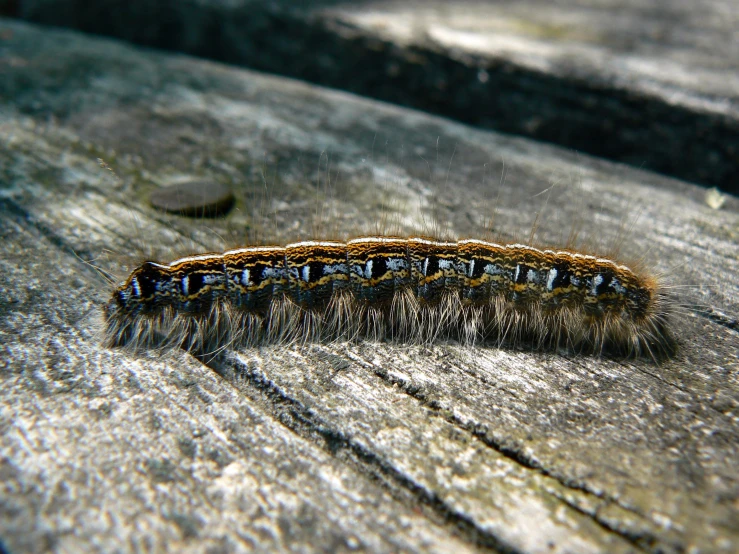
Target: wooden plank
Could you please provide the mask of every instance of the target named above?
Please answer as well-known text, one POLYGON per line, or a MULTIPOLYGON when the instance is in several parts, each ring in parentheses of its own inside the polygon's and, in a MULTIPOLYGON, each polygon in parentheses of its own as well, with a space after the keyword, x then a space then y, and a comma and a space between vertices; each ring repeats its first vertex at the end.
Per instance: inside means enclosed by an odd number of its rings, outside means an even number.
POLYGON ((535 138, 733 192, 739 192, 739 10, 733 0, 671 0, 655 6, 639 1, 601 0, 597 2, 529 0, 511 1, 467 0, 463 2, 386 0, 371 2, 299 2, 283 0, 264 3, 247 0, 182 2, 134 0, 121 3, 116 0, 80 3, 74 0, 20 0, 17 14, 30 20, 119 37, 136 43, 194 54, 288 76, 435 113, 483 127, 535 138))
POLYGON ((674 180, 312 86, 179 56, 140 51, 118 43, 4 21, 0 31, 7 38, 0 88, 2 214, 0 343, 3 349, 0 454, 3 489, 0 535, 10 552, 83 549, 272 550, 495 550, 516 552, 733 551, 737 547, 739 398, 736 316, 739 312, 738 201, 729 197, 721 211, 707 207, 702 190, 674 180), (269 347, 228 352, 204 365, 183 353, 133 355, 99 345, 100 310, 111 289, 86 262, 116 274, 148 247, 161 252, 219 249, 248 232, 270 232, 276 242, 311 235, 311 217, 331 180, 331 221, 321 225, 339 237, 370 229, 385 215, 401 233, 419 231, 432 213, 455 236, 481 235, 495 198, 497 232, 526 238, 539 210, 538 241, 557 242, 577 219, 597 243, 618 240, 623 222, 634 227, 622 242, 626 257, 647 256, 656 271, 668 271, 684 308, 673 323, 681 339, 679 356, 662 364, 442 343, 430 347, 370 343, 269 347), (187 179, 209 179, 233 185, 240 197, 230 218, 199 223, 154 211, 146 200, 153 189, 187 179), (270 194, 266 222, 250 212, 265 186, 270 194))

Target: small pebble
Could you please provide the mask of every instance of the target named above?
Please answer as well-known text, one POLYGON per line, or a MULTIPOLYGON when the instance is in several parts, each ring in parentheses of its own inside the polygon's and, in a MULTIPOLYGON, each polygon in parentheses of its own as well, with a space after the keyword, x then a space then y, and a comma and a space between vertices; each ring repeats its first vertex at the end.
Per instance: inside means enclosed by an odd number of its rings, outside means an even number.
POLYGON ((150 197, 151 204, 156 208, 164 211, 190 217, 216 217, 226 214, 232 207, 235 201, 233 193, 227 185, 212 181, 203 180, 185 182, 155 190, 150 197))

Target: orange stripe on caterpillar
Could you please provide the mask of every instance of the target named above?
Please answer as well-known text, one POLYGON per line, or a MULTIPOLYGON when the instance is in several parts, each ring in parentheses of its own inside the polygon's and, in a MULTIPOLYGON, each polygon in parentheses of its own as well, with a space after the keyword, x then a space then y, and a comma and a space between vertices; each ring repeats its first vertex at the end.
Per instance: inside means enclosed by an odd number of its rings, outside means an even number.
POLYGON ((638 273, 613 261, 576 252, 540 249, 520 244, 500 244, 472 239, 448 242, 419 237, 368 236, 344 242, 306 241, 287 245, 243 248, 226 252, 191 256, 166 264, 147 262, 136 268, 116 290, 106 309, 106 340, 109 345, 136 349, 175 346, 200 353, 270 341, 284 342, 364 338, 427 342, 446 336, 468 343, 493 339, 500 344, 528 344, 536 348, 564 347, 587 353, 607 352, 625 356, 646 355, 656 359, 672 353, 675 345, 668 328, 669 301, 655 279, 638 273))

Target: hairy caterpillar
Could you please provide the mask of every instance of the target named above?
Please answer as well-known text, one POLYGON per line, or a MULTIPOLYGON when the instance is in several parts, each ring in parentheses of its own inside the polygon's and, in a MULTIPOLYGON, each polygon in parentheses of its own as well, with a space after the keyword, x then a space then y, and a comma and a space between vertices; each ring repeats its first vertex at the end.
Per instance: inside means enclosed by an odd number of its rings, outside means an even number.
POLYGON ((673 352, 674 342, 669 331, 669 300, 655 278, 643 275, 614 261, 568 250, 540 249, 520 244, 501 244, 472 239, 449 242, 420 237, 367 236, 343 242, 305 241, 283 246, 260 246, 186 257, 167 264, 144 262, 115 291, 105 310, 107 345, 126 346, 134 349, 176 346, 204 355, 223 348, 255 345, 260 343, 366 339, 428 342, 445 337, 468 343, 495 341, 499 344, 528 344, 536 348, 567 348, 582 353, 648 356, 656 360, 673 352))

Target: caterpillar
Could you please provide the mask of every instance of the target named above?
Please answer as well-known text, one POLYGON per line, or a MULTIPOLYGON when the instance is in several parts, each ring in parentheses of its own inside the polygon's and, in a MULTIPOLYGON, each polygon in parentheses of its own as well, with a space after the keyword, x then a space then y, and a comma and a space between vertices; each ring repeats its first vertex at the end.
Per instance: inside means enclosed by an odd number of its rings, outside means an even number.
POLYGON ((541 249, 519 243, 503 244, 474 239, 443 241, 426 237, 364 236, 346 242, 310 240, 281 246, 255 246, 182 258, 167 264, 148 261, 136 268, 115 290, 105 309, 105 343, 137 350, 175 346, 201 355, 230 347, 246 347, 263 344, 367 339, 429 343, 444 337, 467 344, 528 345, 536 349, 565 348, 578 353, 649 357, 655 360, 673 354, 675 343, 669 329, 670 300, 655 277, 644 275, 612 260, 570 250, 541 249))

